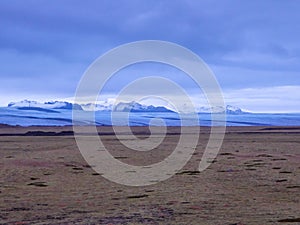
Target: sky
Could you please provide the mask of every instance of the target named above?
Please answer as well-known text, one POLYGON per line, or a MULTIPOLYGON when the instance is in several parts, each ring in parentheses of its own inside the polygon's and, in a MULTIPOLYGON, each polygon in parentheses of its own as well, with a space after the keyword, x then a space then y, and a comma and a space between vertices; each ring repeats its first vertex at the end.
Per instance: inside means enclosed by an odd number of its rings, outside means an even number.
MULTIPOLYGON (((81 77, 92 62, 107 51, 120 45, 135 41, 146 40, 162 40, 176 43, 189 49, 201 57, 214 73, 222 89, 226 103, 234 105, 253 112, 300 112, 300 1, 283 1, 209 0, 180 0, 176 1, 150 0, 129 0, 125 1, 93 0, 82 1, 76 0, 55 0, 51 1, 27 0, 0 0, 0 105, 5 105, 12 101, 27 99, 44 101, 62 99, 72 99, 81 77)), ((113 95, 134 78, 148 74, 170 76, 191 94, 195 92, 194 84, 173 68, 154 64, 146 64, 126 69, 109 82, 103 91, 106 96, 113 95)), ((162 88, 158 87, 158 93, 162 88)), ((193 97, 198 98, 196 93, 193 97)))

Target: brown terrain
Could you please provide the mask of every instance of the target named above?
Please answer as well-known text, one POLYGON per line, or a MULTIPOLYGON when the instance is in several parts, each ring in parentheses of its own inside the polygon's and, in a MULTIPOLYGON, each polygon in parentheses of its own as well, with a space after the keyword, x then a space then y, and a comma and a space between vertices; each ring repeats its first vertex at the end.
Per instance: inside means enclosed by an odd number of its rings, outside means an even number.
MULTIPOLYGON (((131 187, 111 182, 94 171, 84 160, 76 144, 71 127, 13 127, 2 125, 0 131, 0 224, 215 224, 225 225, 242 224, 300 224, 300 127, 228 127, 220 152, 209 168, 201 172, 197 170, 203 152, 208 140, 209 128, 202 128, 199 143, 191 159, 184 168, 169 179, 151 186, 131 187)), ((162 160, 171 153, 179 139, 180 127, 168 127, 168 133, 159 147, 147 152, 139 152, 128 149, 120 143, 110 127, 99 127, 99 135, 113 156, 121 161, 135 165, 148 165, 162 160)), ((143 127, 133 127, 134 134, 141 138, 147 138, 149 130, 143 127)), ((131 137, 126 133, 121 133, 123 139, 131 137)))

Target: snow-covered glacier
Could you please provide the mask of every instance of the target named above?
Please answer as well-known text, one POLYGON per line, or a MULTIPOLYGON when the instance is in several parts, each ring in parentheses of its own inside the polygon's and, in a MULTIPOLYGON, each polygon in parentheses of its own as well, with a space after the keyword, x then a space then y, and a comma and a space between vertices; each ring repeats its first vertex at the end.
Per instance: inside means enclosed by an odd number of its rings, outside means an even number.
POLYGON ((103 126, 117 125, 122 126, 138 126, 159 125, 163 125, 160 123, 155 124, 153 119, 158 118, 162 119, 165 125, 170 126, 182 126, 180 125, 196 126, 200 125, 205 126, 211 126, 211 113, 222 113, 226 112, 226 124, 229 126, 271 126, 276 125, 280 126, 293 125, 300 125, 300 114, 277 114, 251 113, 245 112, 238 107, 232 106, 209 108, 211 107, 199 107, 197 112, 198 120, 196 121, 192 115, 175 112, 170 109, 163 106, 144 105, 136 102, 120 102, 116 104, 114 102, 92 103, 78 104, 62 101, 52 101, 42 103, 35 101, 24 100, 24 101, 9 103, 7 107, 0 107, 0 124, 28 126, 36 125, 47 126, 56 126, 73 125, 73 122, 80 125, 89 125, 93 124, 103 126), (92 112, 95 116, 95 121, 88 119, 84 119, 77 121, 72 121, 72 108, 83 118, 89 118, 92 112), (112 113, 114 118, 112 121, 112 113))

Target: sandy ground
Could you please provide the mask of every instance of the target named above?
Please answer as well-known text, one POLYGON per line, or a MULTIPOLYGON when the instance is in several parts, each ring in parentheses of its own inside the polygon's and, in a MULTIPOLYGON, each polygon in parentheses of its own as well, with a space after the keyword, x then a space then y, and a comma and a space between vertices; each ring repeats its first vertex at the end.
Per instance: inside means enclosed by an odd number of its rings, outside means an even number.
MULTIPOLYGON (((223 145, 214 163, 206 170, 200 173, 197 170, 202 154, 207 143, 209 128, 203 128, 197 148, 191 159, 184 168, 168 180, 153 185, 142 187, 130 187, 114 183, 107 180, 97 173, 85 162, 78 149, 70 127, 32 127, 28 128, 0 126, 0 224, 215 224, 300 224, 300 127, 228 127, 223 145)), ((113 156, 124 162, 137 165, 158 162, 171 153, 178 140, 180 133, 180 128, 170 128, 163 142, 157 149, 147 152, 138 152, 127 149, 113 136, 111 128, 99 128, 102 140, 113 156)), ((148 132, 147 128, 133 128, 136 135, 142 138, 147 137, 148 132)), ((125 132, 121 138, 131 138, 125 132)))

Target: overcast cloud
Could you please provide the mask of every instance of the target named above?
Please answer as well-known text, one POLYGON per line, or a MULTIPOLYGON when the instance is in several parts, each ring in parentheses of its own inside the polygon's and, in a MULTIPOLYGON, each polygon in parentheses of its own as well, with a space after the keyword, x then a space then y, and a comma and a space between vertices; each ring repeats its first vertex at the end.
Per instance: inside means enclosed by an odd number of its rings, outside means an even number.
MULTIPOLYGON (((86 69, 96 58, 118 45, 134 41, 153 39, 169 41, 185 46, 200 56, 213 70, 225 94, 226 101, 253 111, 300 111, 300 24, 300 1, 244 1, 224 0, 190 1, 186 0, 174 1, 135 0, 121 1, 78 1, 74 0, 48 1, 29 0, 25 1, 1 0, 0 5, 0 79, 1 83, 0 96, 0 104, 6 104, 10 101, 21 100, 25 98, 44 99, 58 99, 73 97, 78 82, 86 69)), ((119 77, 117 82, 111 82, 107 87, 107 92, 114 93, 133 78, 128 75, 119 77)), ((183 87, 190 90, 194 88, 192 83, 178 75, 177 79, 183 87)), ((141 66, 132 76, 138 76, 149 68, 141 66)), ((164 70, 165 77, 174 77, 173 70, 164 70)), ((156 74, 160 71, 155 67, 151 67, 156 74)))

